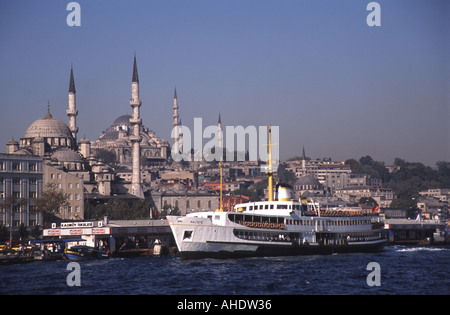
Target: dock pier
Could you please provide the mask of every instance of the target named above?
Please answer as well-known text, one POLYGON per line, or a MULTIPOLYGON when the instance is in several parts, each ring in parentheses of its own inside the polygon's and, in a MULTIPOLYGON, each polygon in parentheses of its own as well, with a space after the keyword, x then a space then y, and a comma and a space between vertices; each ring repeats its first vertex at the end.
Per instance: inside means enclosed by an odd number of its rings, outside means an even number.
POLYGON ((444 231, 446 227, 446 224, 437 220, 422 220, 400 219, 385 219, 385 227, 389 232, 389 242, 393 244, 402 244, 406 245, 421 244, 450 244, 450 239, 445 237, 438 240, 435 236, 437 231, 444 231))
POLYGON ((98 248, 102 248, 113 256, 123 257, 140 256, 167 255, 176 253, 175 244, 171 230, 167 220, 110 220, 106 219, 99 221, 62 222, 58 225, 53 223, 52 228, 43 230, 43 237, 73 238, 76 237, 86 240, 86 245, 98 248))

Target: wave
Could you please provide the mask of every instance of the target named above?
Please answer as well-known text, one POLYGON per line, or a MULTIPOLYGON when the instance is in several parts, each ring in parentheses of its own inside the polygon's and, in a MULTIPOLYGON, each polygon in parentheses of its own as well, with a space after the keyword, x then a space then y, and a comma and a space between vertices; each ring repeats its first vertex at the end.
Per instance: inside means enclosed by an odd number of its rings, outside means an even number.
POLYGON ((438 247, 409 247, 407 248, 399 248, 394 251, 397 252, 431 252, 446 251, 450 251, 450 248, 438 247))

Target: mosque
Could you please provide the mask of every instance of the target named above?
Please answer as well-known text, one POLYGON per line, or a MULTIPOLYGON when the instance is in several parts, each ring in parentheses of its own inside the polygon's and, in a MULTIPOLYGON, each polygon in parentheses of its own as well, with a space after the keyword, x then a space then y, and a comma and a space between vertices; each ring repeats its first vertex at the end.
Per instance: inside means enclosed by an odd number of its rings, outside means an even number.
MULTIPOLYGON (((102 132, 97 140, 91 144, 92 151, 105 150, 112 151, 115 155, 115 159, 119 165, 131 165, 131 159, 132 155, 131 148, 132 148, 131 141, 132 131, 130 121, 132 117, 131 115, 122 115, 115 120, 109 128, 102 132)), ((143 125, 141 126, 140 135, 142 139, 140 146, 140 153, 141 157, 145 157, 148 161, 148 165, 155 166, 163 166, 167 161, 168 153, 170 149, 169 144, 166 140, 156 136, 154 131, 143 125)))
POLYGON ((27 129, 24 136, 19 142, 13 139, 7 142, 7 154, 15 154, 29 156, 42 156, 44 167, 43 171, 44 185, 52 182, 68 193, 70 206, 65 209, 61 209, 59 216, 64 219, 84 219, 84 199, 88 196, 110 196, 120 194, 124 197, 144 199, 144 192, 139 164, 141 157, 145 157, 154 165, 165 164, 170 153, 170 146, 167 141, 156 136, 155 132, 144 126, 140 117, 139 80, 136 59, 134 55, 132 82, 132 97, 130 101, 132 115, 125 115, 118 117, 106 131, 102 132, 99 138, 92 143, 85 137, 78 142, 78 128, 76 122, 78 111, 76 107, 76 93, 74 76, 72 66, 70 72, 70 79, 68 95, 68 108, 66 112, 69 121, 68 125, 59 119, 52 116, 49 103, 45 116, 33 122, 27 129), (116 160, 120 165, 130 167, 132 172, 131 181, 116 180, 114 170, 94 156, 99 149, 106 149, 115 153, 116 160))

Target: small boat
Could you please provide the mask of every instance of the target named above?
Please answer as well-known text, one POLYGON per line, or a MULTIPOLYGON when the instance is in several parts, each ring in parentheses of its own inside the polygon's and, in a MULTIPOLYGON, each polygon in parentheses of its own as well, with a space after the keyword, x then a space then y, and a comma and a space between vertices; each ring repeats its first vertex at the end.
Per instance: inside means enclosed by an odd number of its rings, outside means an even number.
POLYGON ((39 240, 31 241, 30 244, 36 247, 33 252, 32 257, 33 255, 34 260, 48 261, 52 261, 59 260, 63 259, 64 253, 64 245, 67 240, 59 239, 50 239, 48 240, 39 240))
POLYGON ((98 259, 102 259, 109 258, 109 254, 102 251, 96 248, 85 245, 77 245, 69 248, 66 248, 64 252, 65 258, 69 260, 79 260, 98 259))
POLYGON ((0 254, 0 265, 18 264, 31 262, 34 260, 33 259, 25 255, 23 255, 20 253, 14 253, 10 254, 0 254))

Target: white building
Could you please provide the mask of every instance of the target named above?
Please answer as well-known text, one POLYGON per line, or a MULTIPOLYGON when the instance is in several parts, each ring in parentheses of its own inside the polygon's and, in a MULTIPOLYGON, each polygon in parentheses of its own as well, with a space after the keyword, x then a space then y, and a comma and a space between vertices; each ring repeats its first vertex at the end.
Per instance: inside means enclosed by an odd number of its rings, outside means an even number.
POLYGON ((394 199, 394 194, 391 188, 374 187, 366 186, 361 186, 359 187, 348 187, 336 190, 335 195, 345 201, 349 203, 357 203, 362 197, 373 198, 377 202, 380 207, 385 208, 389 207, 391 203, 394 199))

